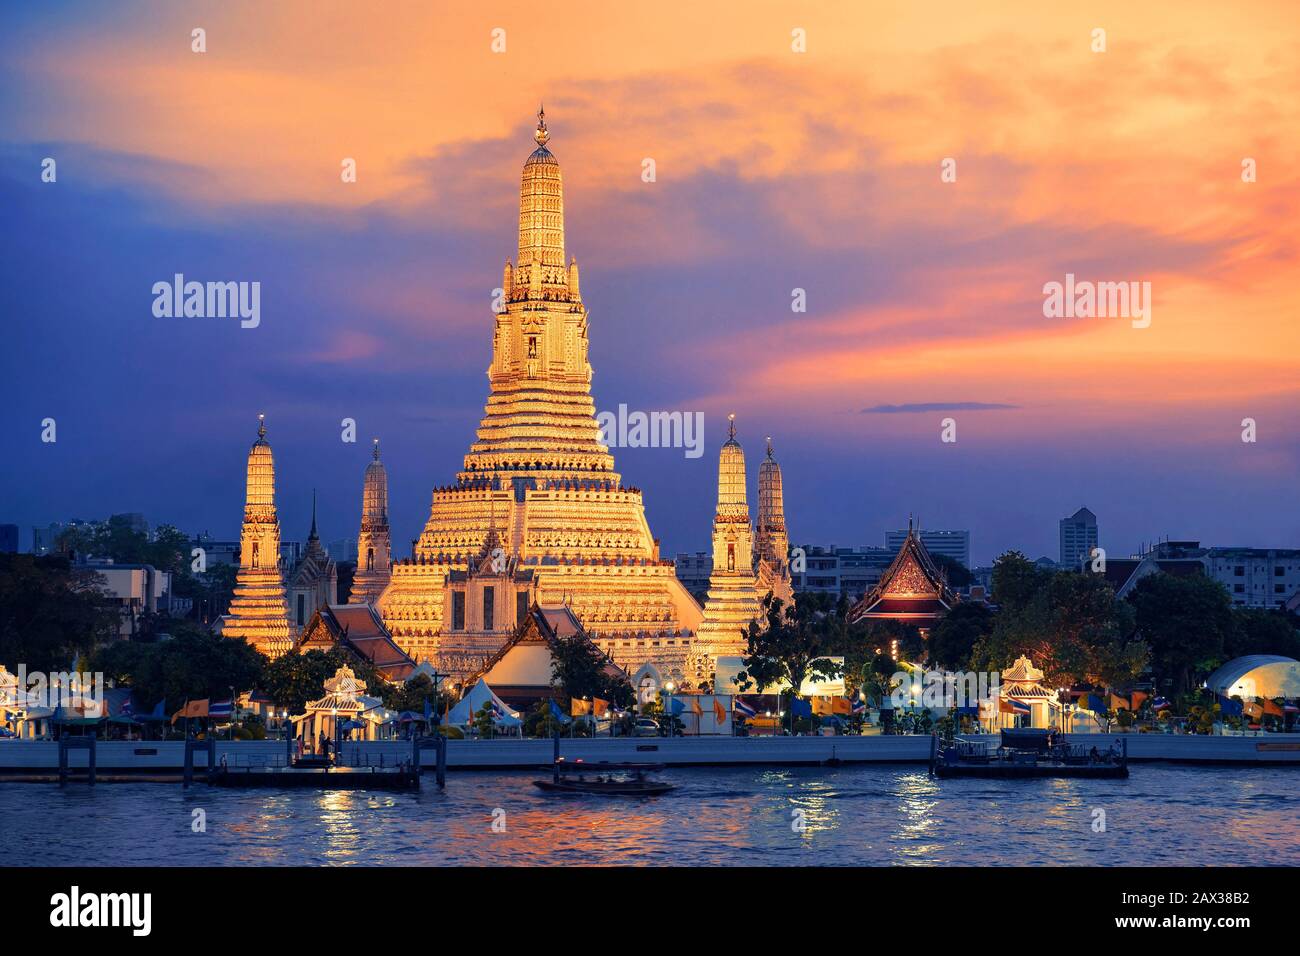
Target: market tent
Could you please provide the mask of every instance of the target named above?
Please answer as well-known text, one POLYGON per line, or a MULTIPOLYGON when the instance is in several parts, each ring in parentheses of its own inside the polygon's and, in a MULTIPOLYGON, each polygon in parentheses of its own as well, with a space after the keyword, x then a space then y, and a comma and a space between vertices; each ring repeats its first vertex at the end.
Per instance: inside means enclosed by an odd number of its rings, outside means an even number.
POLYGON ((488 703, 493 703, 497 714, 493 722, 498 726, 518 727, 522 725, 521 715, 507 706, 492 690, 484 679, 480 679, 451 710, 447 722, 454 726, 464 725, 488 703))

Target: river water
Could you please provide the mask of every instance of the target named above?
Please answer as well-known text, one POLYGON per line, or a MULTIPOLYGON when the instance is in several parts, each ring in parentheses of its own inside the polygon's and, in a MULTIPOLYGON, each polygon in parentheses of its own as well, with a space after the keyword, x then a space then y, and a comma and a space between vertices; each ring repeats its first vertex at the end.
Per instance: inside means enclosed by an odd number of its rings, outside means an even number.
POLYGON ((201 783, 185 792, 179 784, 0 784, 0 839, 10 865, 458 865, 1028 865, 1294 865, 1300 862, 1300 768, 1231 768, 1136 764, 1129 780, 935 780, 915 766, 670 769, 661 775, 680 789, 658 798, 550 796, 531 785, 537 772, 453 772, 441 793, 428 773, 419 794, 209 789, 201 783), (195 832, 200 815, 207 829, 195 832))

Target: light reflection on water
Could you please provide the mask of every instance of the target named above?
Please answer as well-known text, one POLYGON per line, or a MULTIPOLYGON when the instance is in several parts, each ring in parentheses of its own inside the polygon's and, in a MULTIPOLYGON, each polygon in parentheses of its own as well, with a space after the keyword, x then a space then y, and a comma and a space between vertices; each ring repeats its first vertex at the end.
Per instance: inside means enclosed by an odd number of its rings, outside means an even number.
POLYGON ((1139 764, 1128 781, 1045 780, 1033 781, 934 780, 915 766, 669 770, 663 776, 680 786, 672 795, 646 799, 547 796, 531 785, 536 773, 451 773, 446 791, 439 793, 429 776, 420 794, 224 790, 156 784, 40 785, 0 783, 0 831, 10 862, 49 865, 191 865, 540 864, 569 866, 613 864, 970 865, 1047 864, 1296 864, 1300 857, 1300 770, 1284 768, 1201 768, 1139 764), (205 809, 207 832, 191 832, 192 810, 205 809), (1106 831, 1093 831, 1094 809, 1105 810, 1106 831), (505 832, 492 832, 495 811, 504 811, 505 832), (803 830, 794 825, 802 810, 803 830))

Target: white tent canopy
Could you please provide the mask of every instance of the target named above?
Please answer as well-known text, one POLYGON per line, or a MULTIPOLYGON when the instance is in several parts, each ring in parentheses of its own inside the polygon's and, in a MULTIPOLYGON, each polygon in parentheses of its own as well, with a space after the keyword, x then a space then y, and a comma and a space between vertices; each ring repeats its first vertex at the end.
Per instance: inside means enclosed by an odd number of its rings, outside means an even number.
POLYGON ((495 702, 498 711, 502 716, 495 718, 495 726, 518 727, 522 725, 521 715, 503 702, 492 690, 485 680, 481 679, 451 710, 447 721, 454 726, 463 726, 489 702, 495 702))

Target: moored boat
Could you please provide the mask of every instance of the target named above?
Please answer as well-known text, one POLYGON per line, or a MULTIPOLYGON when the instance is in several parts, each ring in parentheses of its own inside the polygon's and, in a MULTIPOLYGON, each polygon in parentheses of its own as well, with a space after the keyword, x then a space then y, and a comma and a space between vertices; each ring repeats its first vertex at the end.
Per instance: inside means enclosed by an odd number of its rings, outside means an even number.
POLYGON ((1129 776, 1126 741, 1122 738, 1104 751, 1096 747, 1073 746, 1059 739, 1054 731, 1034 729, 1008 729, 1002 731, 1002 740, 995 750, 986 743, 958 738, 950 745, 940 748, 936 738, 932 752, 931 773, 940 778, 972 777, 977 778, 1071 778, 1104 779, 1125 778, 1129 776))

